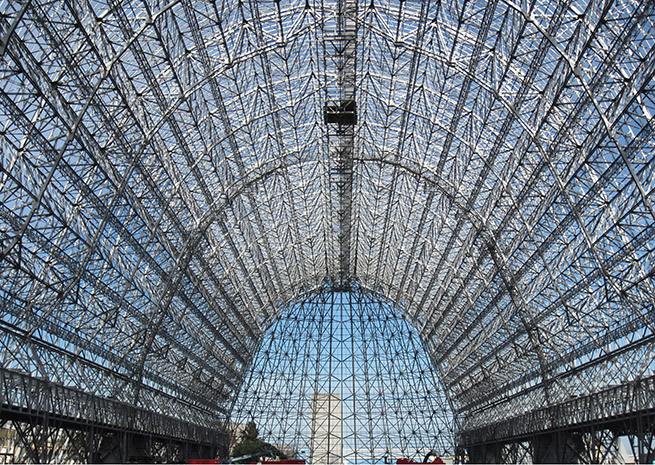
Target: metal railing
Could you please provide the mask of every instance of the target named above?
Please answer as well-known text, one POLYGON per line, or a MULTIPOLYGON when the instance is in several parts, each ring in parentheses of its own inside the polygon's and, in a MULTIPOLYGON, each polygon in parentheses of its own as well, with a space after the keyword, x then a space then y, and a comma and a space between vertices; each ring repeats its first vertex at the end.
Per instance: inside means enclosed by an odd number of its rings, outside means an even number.
POLYGON ((591 426, 602 429, 622 421, 633 419, 645 415, 655 415, 655 375, 608 388, 593 394, 572 398, 565 402, 504 420, 481 428, 460 431, 459 443, 464 446, 485 443, 516 440, 544 432, 581 429, 591 426))
POLYGON ((188 422, 111 399, 101 397, 26 374, 15 372, 0 368, 0 395, 1 405, 0 416, 4 418, 30 419, 42 422, 46 422, 76 429, 83 429, 90 426, 102 429, 128 431, 203 444, 219 445, 224 437, 224 432, 188 422))

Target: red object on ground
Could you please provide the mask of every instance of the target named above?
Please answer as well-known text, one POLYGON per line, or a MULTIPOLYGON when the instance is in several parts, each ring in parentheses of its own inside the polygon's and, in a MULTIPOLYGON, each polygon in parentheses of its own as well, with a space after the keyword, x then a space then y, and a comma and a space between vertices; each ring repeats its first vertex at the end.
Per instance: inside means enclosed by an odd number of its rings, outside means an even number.
POLYGON ((403 458, 397 459, 397 464, 434 464, 443 465, 444 463, 442 459, 438 457, 431 462, 417 462, 412 459, 407 458, 403 458))

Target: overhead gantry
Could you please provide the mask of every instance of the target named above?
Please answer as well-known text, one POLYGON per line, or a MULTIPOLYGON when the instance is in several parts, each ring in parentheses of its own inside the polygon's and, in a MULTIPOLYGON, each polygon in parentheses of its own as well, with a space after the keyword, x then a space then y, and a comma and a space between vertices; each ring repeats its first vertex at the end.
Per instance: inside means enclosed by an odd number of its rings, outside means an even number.
POLYGON ((458 443, 473 459, 516 461, 524 452, 536 461, 598 460, 619 436, 632 443, 640 461, 653 460, 654 206, 655 50, 654 3, 634 1, 486 1, 370 0, 116 2, 112 1, 5 1, 0 8, 0 343, 2 347, 2 414, 30 444, 30 430, 43 439, 70 430, 77 448, 125 459, 130 435, 135 458, 214 454, 224 442, 225 426, 266 333, 296 305, 323 293, 357 291, 392 305, 417 331, 459 426, 458 443))

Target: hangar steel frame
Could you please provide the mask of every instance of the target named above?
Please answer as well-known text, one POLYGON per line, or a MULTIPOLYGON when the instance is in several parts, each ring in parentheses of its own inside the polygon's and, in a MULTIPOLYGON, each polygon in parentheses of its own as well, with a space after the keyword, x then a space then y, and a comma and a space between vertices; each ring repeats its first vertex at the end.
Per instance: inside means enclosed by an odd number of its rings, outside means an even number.
MULTIPOLYGON (((634 0, 149 0, 0 0, 0 339, 3 379, 48 386, 47 419, 72 406, 68 395, 126 413, 107 416, 107 427, 141 424, 142 434, 157 434, 161 422, 177 422, 182 443, 210 430, 217 449, 262 338, 283 312, 301 298, 331 286, 337 293, 361 288, 395 304, 418 331, 460 424, 460 446, 481 458, 501 459, 523 447, 535 461, 558 458, 585 434, 633 435, 639 461, 653 456, 652 404, 642 402, 654 375, 655 123, 655 2, 634 0), (624 426, 605 429, 608 411, 624 426), (579 432, 563 431, 565 423, 580 425, 579 432), (609 411, 592 407, 607 399, 609 411)), ((15 398, 13 381, 2 389, 2 416, 39 400, 43 386, 15 398)), ((94 422, 83 402, 75 407, 76 422, 94 422)), ((576 460, 599 456, 592 449, 574 446, 576 460)))

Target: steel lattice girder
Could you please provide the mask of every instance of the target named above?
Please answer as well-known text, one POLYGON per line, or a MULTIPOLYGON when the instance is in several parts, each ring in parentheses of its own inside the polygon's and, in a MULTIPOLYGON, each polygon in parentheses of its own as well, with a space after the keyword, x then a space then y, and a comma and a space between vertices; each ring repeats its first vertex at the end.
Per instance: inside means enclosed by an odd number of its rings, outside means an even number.
POLYGON ((282 307, 328 283, 355 283, 396 303, 420 331, 454 407, 470 430, 653 374, 653 240, 655 3, 635 1, 335 1, 151 2, 6 0, 0 3, 0 137, 2 142, 0 182, 0 262, 4 368, 47 378, 156 411, 180 401, 224 421, 262 336, 282 307), (334 182, 334 136, 322 117, 326 101, 347 90, 356 102, 357 124, 348 129, 348 171, 334 182), (354 30, 356 47, 340 52, 350 65, 340 68, 332 47, 354 30), (53 354, 63 351, 71 362, 62 365, 53 354))

